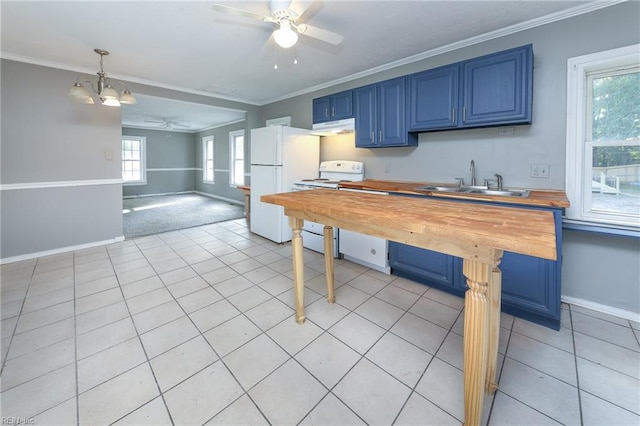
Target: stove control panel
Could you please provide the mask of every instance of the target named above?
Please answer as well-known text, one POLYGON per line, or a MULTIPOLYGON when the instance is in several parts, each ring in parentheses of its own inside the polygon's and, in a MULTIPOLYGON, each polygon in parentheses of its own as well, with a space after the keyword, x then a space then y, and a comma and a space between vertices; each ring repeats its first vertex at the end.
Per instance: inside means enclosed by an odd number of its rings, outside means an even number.
POLYGON ((327 161, 321 162, 320 167, 320 172, 338 172, 345 173, 364 174, 364 163, 356 161, 337 161, 327 161))

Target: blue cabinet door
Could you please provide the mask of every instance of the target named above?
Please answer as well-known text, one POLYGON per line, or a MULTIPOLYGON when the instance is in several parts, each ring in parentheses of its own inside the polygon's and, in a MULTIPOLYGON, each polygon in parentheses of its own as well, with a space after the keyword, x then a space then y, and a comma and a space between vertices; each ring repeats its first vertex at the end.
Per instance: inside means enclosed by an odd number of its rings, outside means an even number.
POLYGON ((461 259, 441 253, 429 250, 419 248, 395 242, 389 242, 389 264, 392 269, 392 273, 398 275, 432 286, 443 287, 454 290, 463 290, 460 285, 461 259))
POLYGON ((553 212, 556 232, 557 261, 553 261, 509 252, 505 252, 499 267, 502 272, 502 302, 504 311, 522 318, 556 329, 560 329, 561 309, 561 277, 562 255, 562 209, 550 209, 534 208, 541 210, 547 210, 553 212))
POLYGON ((498 125, 531 123, 532 88, 533 76, 533 54, 532 45, 525 46, 470 60, 462 63, 462 72, 463 86, 460 103, 462 107, 462 127, 475 127, 485 125, 498 125))
MULTIPOLYGON (((406 100, 405 96, 406 90, 406 77, 395 78, 378 84, 378 136, 377 143, 382 146, 403 146, 414 145, 412 137, 407 134, 406 126, 405 111, 406 100)), ((417 136, 414 141, 417 143, 417 136)))
POLYGON ((330 120, 330 108, 331 110, 330 97, 328 96, 319 98, 313 99, 312 107, 313 111, 313 124, 318 123, 325 122, 330 120))
POLYGON ((349 118, 353 117, 353 95, 351 90, 313 99, 312 107, 313 111, 313 124, 318 123, 349 118))
POLYGON ((560 292, 557 262, 528 256, 505 252, 500 267, 502 274, 502 298, 503 310, 514 315, 556 328, 560 317, 560 292))
POLYGON ((346 91, 344 92, 338 93, 331 96, 331 120, 337 120, 349 118, 353 117, 353 100, 352 91, 346 91))
POLYGON ((355 125, 355 147, 376 147, 375 142, 377 114, 377 110, 376 105, 377 101, 376 90, 376 84, 363 87, 353 90, 355 125))
POLYGON ((355 146, 361 148, 413 146, 417 144, 417 135, 408 133, 406 129, 406 117, 405 113, 406 99, 406 77, 398 78, 363 87, 353 90, 355 126, 355 146))
POLYGON ((453 128, 458 126, 459 118, 458 110, 459 64, 449 65, 415 74, 409 76, 408 88, 409 92, 408 99, 409 131, 421 131, 453 128))

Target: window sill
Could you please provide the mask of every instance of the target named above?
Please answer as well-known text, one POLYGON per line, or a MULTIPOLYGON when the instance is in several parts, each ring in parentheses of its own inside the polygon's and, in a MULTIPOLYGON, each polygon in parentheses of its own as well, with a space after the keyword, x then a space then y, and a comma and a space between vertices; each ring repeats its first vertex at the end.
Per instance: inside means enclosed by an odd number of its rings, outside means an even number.
POLYGON ((134 186, 147 185, 147 182, 145 181, 124 181, 123 184, 123 186, 134 186))
POLYGON ((567 230, 585 232, 600 234, 604 234, 612 236, 616 236, 636 238, 640 238, 640 229, 628 226, 614 225, 573 220, 564 218, 563 221, 563 230, 567 230))

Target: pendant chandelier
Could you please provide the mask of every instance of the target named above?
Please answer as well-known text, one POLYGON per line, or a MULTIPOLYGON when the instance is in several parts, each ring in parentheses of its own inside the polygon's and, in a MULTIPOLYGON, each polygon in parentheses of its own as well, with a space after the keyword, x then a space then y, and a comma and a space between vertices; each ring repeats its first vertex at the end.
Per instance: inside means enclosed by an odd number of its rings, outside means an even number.
MULTIPOLYGON (((101 49, 93 49, 100 57, 100 71, 98 72, 97 91, 92 82, 88 80, 83 82, 77 81, 70 90, 69 95, 74 101, 87 104, 94 104, 94 100, 86 85, 90 86, 92 91, 97 94, 102 104, 108 106, 119 106, 122 104, 136 104, 136 99, 126 87, 120 95, 112 86, 103 68, 103 60, 104 56, 109 55, 108 51, 101 49)), ((125 85, 121 81, 120 84, 125 85)))

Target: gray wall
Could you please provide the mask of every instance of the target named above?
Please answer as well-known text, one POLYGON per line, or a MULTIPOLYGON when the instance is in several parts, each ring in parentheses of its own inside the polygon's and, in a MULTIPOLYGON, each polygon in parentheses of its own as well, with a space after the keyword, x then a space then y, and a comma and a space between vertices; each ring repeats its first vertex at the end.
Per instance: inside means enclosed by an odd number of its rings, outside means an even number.
POLYGON ((74 73, 11 61, 3 59, 1 76, 2 96, 1 123, 1 178, 2 188, 0 192, 1 216, 0 259, 27 254, 114 239, 122 236, 121 159, 120 111, 99 105, 84 105, 71 102, 67 94, 76 77, 74 73), (105 160, 106 151, 111 151, 113 160, 105 160))
MULTIPOLYGON (((250 168, 249 163, 249 144, 250 130, 246 129, 246 121, 220 127, 195 134, 194 142, 195 152, 195 167, 198 169, 195 174, 195 187, 197 191, 223 198, 234 200, 244 204, 244 194, 234 186, 230 186, 230 151, 229 132, 240 130, 245 130, 245 175, 249 172, 250 168), (203 160, 202 137, 214 135, 214 184, 204 183, 202 179, 203 175, 203 160)), ((249 176, 245 176, 245 185, 250 185, 250 181, 249 176)))
MULTIPOLYGON (((534 188, 565 189, 565 158, 567 58, 634 44, 640 42, 640 2, 628 2, 574 18, 557 22, 440 55, 376 75, 306 95, 265 106, 263 110, 263 118, 291 115, 293 124, 302 127, 311 126, 311 102, 312 98, 427 69, 533 42, 534 65, 533 125, 513 126, 514 135, 500 136, 500 128, 464 130, 420 134, 418 147, 408 148, 355 149, 352 134, 321 139, 321 160, 348 159, 365 161, 366 178, 453 182, 455 177, 469 177, 469 161, 474 158, 479 178, 491 177, 496 172, 503 174, 505 186, 534 188), (529 178, 530 164, 550 164, 550 179, 529 178)), ((565 238, 562 295, 633 312, 640 313, 640 298, 638 294, 640 283, 640 244, 638 240, 599 234, 584 235, 577 232, 565 232, 565 238)))
MULTIPOLYGON (((122 226, 121 139, 121 109, 73 103, 66 95, 78 75, 72 72, 2 59, 1 65, 2 106, 1 110, 0 209, 0 261, 5 262, 97 244, 122 238, 123 234, 122 226), (106 151, 111 152, 112 160, 106 160, 106 151)), ((258 106, 133 83, 128 83, 129 88, 136 93, 245 111, 245 125, 247 129, 263 126, 264 122, 258 106)), ((179 165, 168 165, 162 150, 152 152, 150 160, 155 168, 182 167, 184 159, 187 168, 195 168, 194 136, 189 135, 179 165)), ((194 178, 185 177, 182 183, 175 183, 175 188, 181 188, 188 184, 194 187, 194 178)), ((167 191, 167 186, 158 186, 158 190, 167 191)), ((148 179, 155 179, 152 174, 161 172, 148 173, 148 179)), ((238 191, 238 200, 243 199, 238 191)))
POLYGON ((193 133, 126 128, 122 128, 122 136, 144 136, 146 140, 146 150, 147 184, 123 184, 123 196, 131 196, 182 192, 195 190, 196 167, 195 147, 194 140, 196 139, 193 133))

